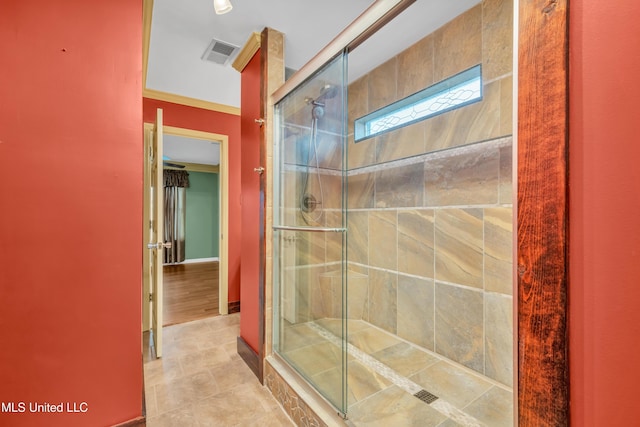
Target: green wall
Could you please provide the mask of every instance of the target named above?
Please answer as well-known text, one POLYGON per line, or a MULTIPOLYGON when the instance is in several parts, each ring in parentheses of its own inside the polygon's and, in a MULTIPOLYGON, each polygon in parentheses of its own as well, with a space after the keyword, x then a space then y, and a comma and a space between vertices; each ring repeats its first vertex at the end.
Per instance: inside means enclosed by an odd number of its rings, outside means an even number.
POLYGON ((191 259, 219 257, 218 239, 219 233, 219 178, 218 173, 189 172, 189 186, 186 190, 186 259, 191 259))

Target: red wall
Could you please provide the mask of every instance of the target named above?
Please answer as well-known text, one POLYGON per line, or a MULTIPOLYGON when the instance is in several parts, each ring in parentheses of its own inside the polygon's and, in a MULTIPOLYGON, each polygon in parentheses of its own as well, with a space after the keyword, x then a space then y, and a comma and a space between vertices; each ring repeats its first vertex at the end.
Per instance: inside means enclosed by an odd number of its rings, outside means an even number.
POLYGON ((241 211, 240 196, 241 192, 240 163, 240 116, 236 115, 218 112, 167 102, 144 98, 143 101, 144 121, 150 123, 156 122, 156 108, 163 108, 163 125, 227 135, 228 137, 229 177, 228 190, 229 198, 229 259, 228 272, 229 302, 236 302, 240 300, 240 293, 241 223, 241 211))
POLYGON ((91 2, 80 0, 1 0, 0 13, 0 403, 26 404, 24 413, 0 413, 0 426, 110 426, 142 415, 141 309, 142 219, 142 111, 141 88, 142 2, 126 0, 91 2), (29 413, 29 403, 52 404, 87 409, 85 413, 29 413))
POLYGON ((618 0, 613 3, 596 0, 571 1, 570 14, 570 316, 570 359, 571 425, 583 427, 594 426, 626 426, 639 425, 637 395, 640 372, 638 357, 640 350, 640 154, 639 119, 640 77, 640 3, 636 0, 618 0))
POLYGON ((255 172, 254 168, 261 166, 260 159, 260 128, 254 120, 260 118, 260 103, 261 77, 260 52, 257 52, 242 72, 241 81, 241 103, 242 109, 241 122, 242 144, 242 220, 242 251, 241 321, 240 328, 241 336, 249 346, 259 354, 259 280, 260 258, 260 240, 261 218, 259 214, 262 202, 260 198, 260 175, 255 172))

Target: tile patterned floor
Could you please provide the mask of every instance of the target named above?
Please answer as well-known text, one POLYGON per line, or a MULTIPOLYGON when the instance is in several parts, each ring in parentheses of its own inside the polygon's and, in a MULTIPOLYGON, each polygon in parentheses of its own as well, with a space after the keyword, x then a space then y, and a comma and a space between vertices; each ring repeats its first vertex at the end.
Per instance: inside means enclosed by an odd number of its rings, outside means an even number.
POLYGON ((177 426, 181 427, 204 426, 226 427, 253 426, 277 427, 294 425, 267 389, 261 385, 255 376, 236 353, 236 338, 239 334, 239 313, 226 316, 219 316, 171 326, 164 328, 164 358, 156 360, 149 360, 149 350, 145 351, 144 375, 148 427, 177 426))
MULTIPOLYGON (((424 426, 443 427, 470 426, 509 427, 513 425, 513 407, 511 390, 483 376, 449 361, 436 354, 424 350, 363 321, 349 320, 348 393, 348 424, 354 426, 424 426), (440 398, 430 405, 423 402, 411 395, 420 389, 424 389, 440 398)), ((326 396, 338 396, 340 384, 340 366, 339 343, 340 320, 323 319, 312 323, 291 325, 285 328, 283 339, 285 358, 305 372, 326 396)))
MULTIPOLYGON (((361 321, 350 321, 349 328, 348 389, 349 419, 347 424, 351 426, 419 426, 450 427, 474 425, 491 427, 512 426, 512 394, 509 389, 361 321), (416 388, 424 388, 440 398, 429 406, 409 393, 416 388)), ((159 360, 146 360, 144 365, 148 427, 181 426, 272 426, 276 427, 294 425, 266 388, 262 386, 236 352, 236 338, 239 333, 239 313, 164 327, 164 357, 159 360)), ((331 394, 336 384, 340 384, 339 353, 329 337, 338 333, 341 323, 333 318, 306 324, 290 325, 283 333, 286 357, 308 370, 308 374, 323 392, 331 394)))

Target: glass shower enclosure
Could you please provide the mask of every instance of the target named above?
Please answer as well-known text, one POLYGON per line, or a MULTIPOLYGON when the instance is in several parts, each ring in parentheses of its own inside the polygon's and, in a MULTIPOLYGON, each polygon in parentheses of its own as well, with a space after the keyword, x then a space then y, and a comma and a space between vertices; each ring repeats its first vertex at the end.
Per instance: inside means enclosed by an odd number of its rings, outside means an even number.
POLYGON ((274 349, 330 402, 343 413, 346 413, 346 371, 347 367, 346 334, 346 249, 347 245, 345 192, 346 184, 345 171, 346 55, 341 53, 276 105, 276 145, 274 159, 276 182, 274 191, 274 273, 277 278, 274 293, 274 327, 274 349))
POLYGON ((345 417, 351 425, 513 426, 514 369, 513 356, 513 157, 513 2, 509 0, 462 0, 458 2, 414 2, 382 28, 361 38, 294 87, 275 104, 273 228, 274 296, 273 351, 345 417), (389 31, 404 35, 412 28, 421 32, 373 61, 389 31), (421 21, 408 26, 406 19, 437 16, 429 25, 421 21))

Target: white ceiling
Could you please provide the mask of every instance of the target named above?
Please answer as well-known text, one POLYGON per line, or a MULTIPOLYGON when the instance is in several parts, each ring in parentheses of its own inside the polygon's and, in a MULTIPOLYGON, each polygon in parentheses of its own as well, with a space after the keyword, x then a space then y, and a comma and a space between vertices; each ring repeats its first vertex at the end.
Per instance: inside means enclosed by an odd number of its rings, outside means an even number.
POLYGON ((163 135, 163 155, 167 161, 212 165, 218 165, 220 162, 219 153, 219 144, 209 141, 172 135, 163 135))
POLYGON ((285 34, 285 61, 288 68, 298 69, 307 62, 371 4, 374 0, 232 0, 233 10, 225 15, 215 15, 212 0, 154 0, 148 60, 147 88, 240 108, 240 74, 228 64, 224 66, 201 60, 202 55, 213 38, 241 47, 247 42, 253 32, 260 32, 267 26, 285 34))
MULTIPOLYGON (((240 74, 231 65, 233 58, 225 65, 204 61, 201 57, 213 38, 242 47, 254 32, 260 32, 267 26, 285 34, 285 66, 292 69, 299 69, 314 56, 375 1, 369 0, 232 0, 233 10, 225 15, 215 15, 212 0, 154 0, 149 49, 146 88, 233 107, 240 107, 240 74)), ((481 1, 479 0, 418 0, 404 12, 356 49, 349 56, 349 80, 353 79, 383 62, 481 1)), ((199 152, 202 141, 197 140, 191 153, 191 144, 184 140, 179 143, 165 135, 165 153, 175 161, 193 162, 193 158, 208 159, 208 155, 199 152), (180 149, 175 152, 167 144, 174 145, 180 149)))

